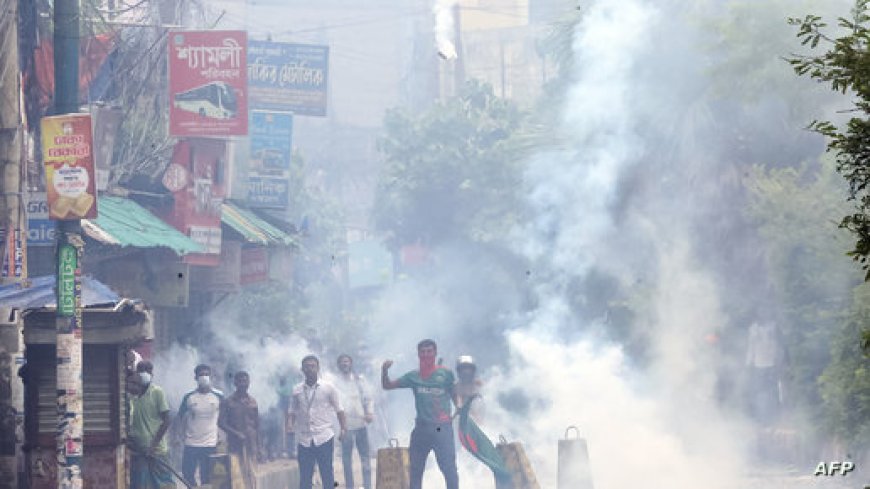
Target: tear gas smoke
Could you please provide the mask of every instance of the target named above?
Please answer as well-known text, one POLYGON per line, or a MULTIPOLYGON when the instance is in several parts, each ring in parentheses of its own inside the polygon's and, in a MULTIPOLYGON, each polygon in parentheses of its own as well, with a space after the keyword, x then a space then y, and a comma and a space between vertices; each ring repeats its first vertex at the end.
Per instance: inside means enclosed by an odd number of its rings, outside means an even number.
MULTIPOLYGON (((649 67, 653 55, 669 57, 663 64, 680 64, 676 59, 693 57, 690 29, 677 4, 627 0, 592 3, 577 30, 574 45, 576 77, 564 110, 564 129, 574 142, 569 147, 532 158, 525 179, 534 220, 514 233, 512 241, 534 266, 531 282, 537 306, 529 313, 505 307, 506 338, 486 337, 467 318, 475 314, 474 299, 457 304, 432 284, 441 282, 465 291, 477 288, 485 295, 479 276, 484 275, 473 259, 441 259, 436 271, 401 283, 385 292, 375 309, 373 324, 379 325, 374 335, 384 341, 376 353, 388 355, 403 354, 395 368, 396 374, 415 367, 414 344, 427 335, 441 342, 440 353, 448 358, 506 347, 501 365, 484 371, 487 417, 481 427, 493 437, 499 433, 523 442, 543 488, 556 488, 556 443, 568 425, 578 425, 589 444, 593 478, 597 489, 619 489, 627 487, 740 488, 749 427, 740 419, 730 418, 713 399, 717 370, 701 338, 727 321, 718 298, 722 291, 694 255, 690 215, 681 208, 680 196, 643 188, 622 213, 618 212, 625 177, 669 142, 657 141, 660 104, 678 97, 665 75, 649 67), (577 317, 569 302, 568 284, 595 267, 603 268, 620 279, 625 287, 645 280, 649 303, 637 321, 649 330, 651 359, 647 369, 637 370, 619 347, 591 339, 592 326, 577 317), (479 279, 468 281, 468 270, 476 271, 479 279), (655 46, 675 37, 669 48, 655 46), (642 196, 658 199, 638 204, 642 196), (453 349, 464 342, 466 350, 453 349)), ((465 484, 480 488, 493 486, 492 476, 470 468, 469 456, 460 456, 465 484)), ((393 411, 393 426, 411 427, 413 410, 393 411)), ((435 487, 444 487, 431 459, 426 477, 435 487)), ((697 72, 688 70, 681 75, 698 84, 697 72)), ((394 392, 392 398, 411 397, 394 392)))
POLYGON ((457 4, 456 0, 436 0, 433 10, 435 17, 435 24, 436 46, 439 56, 446 60, 456 59, 458 55, 453 41, 455 21, 454 16, 454 8, 457 4))

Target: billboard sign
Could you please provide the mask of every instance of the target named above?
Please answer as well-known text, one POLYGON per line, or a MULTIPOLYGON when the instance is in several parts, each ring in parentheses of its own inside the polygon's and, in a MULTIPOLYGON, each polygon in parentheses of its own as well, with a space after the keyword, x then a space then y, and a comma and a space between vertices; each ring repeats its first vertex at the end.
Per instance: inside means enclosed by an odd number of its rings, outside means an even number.
POLYGON ((110 171, 116 135, 124 114, 120 108, 92 105, 89 110, 93 115, 94 162, 96 171, 96 189, 101 192, 107 190, 110 177, 110 171))
POLYGON ((90 114, 69 114, 41 118, 43 156, 45 169, 47 197, 50 218, 56 220, 68 220, 91 219, 97 217, 97 206, 93 152, 92 123, 90 114))
POLYGON ((292 151, 293 114, 286 112, 253 110, 251 114, 250 129, 250 147, 248 189, 248 203, 251 207, 260 208, 287 209, 289 203, 289 173, 292 151))
POLYGON ((170 135, 178 137, 219 137, 247 135, 248 117, 246 58, 247 35, 245 31, 175 31, 170 33, 169 52, 170 135))
POLYGON ((254 208, 270 208, 283 209, 287 208, 289 200, 289 180, 285 177, 257 176, 252 175, 249 177, 248 200, 249 205, 254 208))
POLYGON ((327 106, 328 66, 329 50, 328 46, 283 43, 251 40, 248 44, 248 84, 252 108, 292 112, 297 115, 316 116, 325 116, 327 106))
POLYGON ((288 112, 252 110, 250 124, 250 170, 260 173, 289 170, 292 152, 293 114, 288 112))
POLYGON ((218 266, 220 258, 221 240, 221 210, 225 194, 223 185, 226 155, 226 141, 219 139, 192 138, 179 141, 175 146, 170 164, 163 178, 164 185, 173 189, 174 205, 166 220, 204 248, 203 253, 190 253, 183 256, 182 261, 191 265, 206 266, 218 266))
POLYGON ((45 193, 30 193, 27 205, 28 229, 27 246, 55 246, 55 223, 49 219, 49 214, 47 198, 45 193))

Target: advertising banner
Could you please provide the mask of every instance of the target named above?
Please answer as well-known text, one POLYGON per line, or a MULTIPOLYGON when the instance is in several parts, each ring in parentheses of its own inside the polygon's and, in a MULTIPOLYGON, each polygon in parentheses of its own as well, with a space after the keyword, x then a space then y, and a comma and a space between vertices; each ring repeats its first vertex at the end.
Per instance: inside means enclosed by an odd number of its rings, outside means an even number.
POLYGON ((248 105, 246 59, 247 35, 245 31, 175 31, 170 33, 169 50, 170 134, 177 137, 219 137, 248 135, 248 105))
POLYGON ((91 117, 89 114, 68 114, 56 116, 45 117, 41 120, 43 156, 45 169, 47 197, 50 218, 56 220, 66 220, 91 219, 97 217, 97 204, 95 182, 91 117))
POLYGON ((2 272, 0 275, 5 278, 27 279, 27 249, 26 236, 23 230, 15 230, 11 233, 3 235, 6 242, 5 253, 2 260, 2 272))
POLYGON ((293 113, 286 112, 251 110, 250 139, 250 170, 258 173, 281 172, 289 170, 292 153, 293 113))
POLYGON ((314 116, 325 116, 327 107, 328 66, 329 50, 328 46, 295 44, 251 40, 248 44, 248 84, 252 108, 293 112, 297 115, 314 116))
POLYGON ((89 110, 93 116, 93 131, 94 163, 96 174, 96 189, 101 192, 107 189, 110 176, 111 163, 116 135, 124 114, 120 108, 91 105, 89 110))
POLYGON ((252 174, 249 178, 248 197, 248 203, 251 208, 270 208, 283 209, 287 208, 289 200, 289 182, 287 177, 256 176, 252 174))
POLYGON ((74 246, 67 244, 63 244, 58 248, 59 260, 59 264, 57 290, 57 314, 60 316, 74 316, 76 303, 74 294, 76 286, 76 272, 78 267, 77 258, 77 251, 74 246))
POLYGON ((226 156, 226 142, 219 139, 190 138, 176 143, 170 165, 163 177, 163 185, 173 190, 174 206, 171 213, 165 218, 169 223, 196 242, 203 246, 205 252, 185 254, 181 261, 192 265, 207 266, 216 266, 220 263, 221 241, 221 209, 225 194, 223 179, 226 156))
POLYGON ((251 114, 250 126, 250 148, 248 190, 247 197, 249 206, 256 208, 286 209, 289 204, 289 172, 292 154, 293 114, 288 112, 253 110, 251 114))

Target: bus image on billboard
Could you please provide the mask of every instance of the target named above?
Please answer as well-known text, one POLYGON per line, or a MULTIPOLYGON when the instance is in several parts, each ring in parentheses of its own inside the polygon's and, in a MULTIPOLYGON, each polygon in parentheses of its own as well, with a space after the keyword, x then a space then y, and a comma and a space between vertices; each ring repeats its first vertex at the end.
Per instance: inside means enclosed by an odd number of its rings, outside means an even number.
POLYGON ((232 87, 224 82, 211 82, 174 95, 174 106, 178 109, 198 114, 203 117, 219 119, 231 119, 235 117, 238 109, 236 97, 232 87))

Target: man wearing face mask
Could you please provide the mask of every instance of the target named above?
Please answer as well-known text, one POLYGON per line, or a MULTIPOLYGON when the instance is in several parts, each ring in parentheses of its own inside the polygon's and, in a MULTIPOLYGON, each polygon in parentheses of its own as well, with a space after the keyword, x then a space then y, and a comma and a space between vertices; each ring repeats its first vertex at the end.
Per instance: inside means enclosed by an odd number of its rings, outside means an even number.
POLYGON ((184 396, 178 414, 178 418, 181 422, 184 446, 182 457, 182 473, 187 482, 194 483, 195 472, 199 467, 200 479, 200 485, 210 484, 211 469, 210 456, 215 453, 218 440, 218 419, 220 411, 220 406, 223 401, 223 393, 211 387, 211 366, 200 363, 194 370, 197 388, 184 396))
POLYGON ((175 486, 169 467, 167 442, 164 436, 170 426, 169 407, 164 391, 158 386, 152 383, 153 364, 149 361, 142 361, 136 366, 137 375, 131 383, 129 442, 132 448, 131 471, 131 489, 174 488, 175 486))
POLYGON ((454 392, 455 378, 450 370, 436 364, 437 346, 433 340, 425 339, 418 344, 419 369, 407 373, 396 380, 390 380, 388 370, 393 364, 392 360, 386 360, 382 366, 382 387, 386 390, 401 388, 413 389, 416 412, 415 426, 411 434, 409 449, 410 461, 410 489, 421 489, 426 460, 430 451, 434 451, 439 468, 444 476, 447 489, 458 489, 458 477, 451 411, 451 399, 459 408, 460 402, 454 392))

